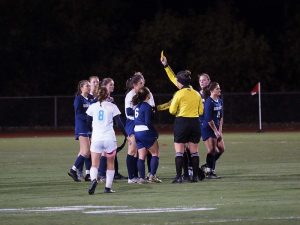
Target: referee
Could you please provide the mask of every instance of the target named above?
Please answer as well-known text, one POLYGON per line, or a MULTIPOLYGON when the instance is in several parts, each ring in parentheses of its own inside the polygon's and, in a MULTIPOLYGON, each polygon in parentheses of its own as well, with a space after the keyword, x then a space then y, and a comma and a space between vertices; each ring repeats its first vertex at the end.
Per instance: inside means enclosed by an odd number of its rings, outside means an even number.
POLYGON ((182 179, 183 157, 185 147, 185 143, 188 143, 192 158, 193 175, 192 182, 198 182, 199 158, 198 148, 198 144, 200 140, 201 133, 199 127, 200 127, 199 120, 199 116, 203 114, 203 108, 202 99, 199 93, 193 89, 190 85, 191 81, 191 72, 188 70, 177 72, 176 78, 177 82, 177 86, 180 90, 177 91, 172 99, 169 111, 172 115, 175 115, 174 130, 174 146, 176 154, 175 160, 176 170, 176 176, 172 183, 182 183, 182 179))

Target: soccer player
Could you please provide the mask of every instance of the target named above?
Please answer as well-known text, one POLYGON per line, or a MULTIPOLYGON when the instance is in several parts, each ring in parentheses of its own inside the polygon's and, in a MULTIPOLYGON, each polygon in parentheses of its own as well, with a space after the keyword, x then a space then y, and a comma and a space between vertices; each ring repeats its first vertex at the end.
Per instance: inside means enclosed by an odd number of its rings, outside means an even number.
POLYGON ((93 132, 92 130, 91 151, 92 160, 91 175, 91 184, 88 191, 89 195, 94 194, 97 184, 97 180, 98 170, 100 162, 100 157, 103 152, 107 153, 106 154, 107 160, 106 183, 104 193, 113 193, 112 186, 113 181, 115 172, 114 167, 114 160, 116 152, 117 146, 117 142, 115 132, 113 128, 113 122, 115 122, 121 129, 124 135, 126 136, 125 130, 119 115, 121 114, 117 106, 111 102, 105 101, 109 98, 109 93, 105 87, 101 87, 98 92, 98 101, 90 106, 86 113, 88 116, 92 117, 92 124, 93 132))
POLYGON ((210 97, 207 98, 205 102, 203 123, 202 124, 202 137, 208 152, 206 162, 206 168, 205 170, 207 179, 213 179, 220 178, 214 173, 216 160, 221 156, 225 149, 224 144, 222 131, 223 123, 223 103, 221 99, 220 100, 221 90, 219 84, 216 82, 211 82, 208 89, 210 92, 210 97))
MULTIPOLYGON (((74 100, 75 122, 75 140, 79 140, 80 148, 79 153, 76 159, 74 164, 68 173, 68 174, 74 181, 78 182, 81 180, 78 178, 77 169, 78 169, 83 167, 84 161, 90 158, 90 141, 91 129, 90 125, 87 120, 86 111, 93 101, 93 96, 89 94, 90 92, 90 84, 88 80, 83 80, 78 83, 78 87, 75 99, 74 100)), ((85 180, 89 180, 90 174, 89 168, 87 168, 86 173, 85 180)))
MULTIPOLYGON (((111 78, 104 78, 101 83, 101 86, 104 87, 108 90, 108 97, 106 100, 106 101, 114 103, 114 99, 111 95, 112 92, 113 94, 114 88, 114 80, 111 78)), ((105 153, 101 156, 100 161, 100 166, 98 172, 98 177, 101 183, 105 181, 106 174, 105 171, 106 171, 107 159, 105 153)), ((115 172, 114 179, 125 179, 125 177, 121 174, 119 172, 118 167, 119 169, 117 155, 116 153, 115 160, 115 172)), ((126 139, 125 140, 126 142, 126 139)))
POLYGON ((159 148, 157 138, 158 140, 158 134, 155 128, 154 128, 152 120, 153 120, 154 114, 152 106, 147 102, 151 97, 149 89, 145 87, 141 87, 138 91, 134 97, 133 95, 132 103, 135 107, 134 114, 134 128, 136 143, 138 151, 138 163, 137 163, 139 174, 139 179, 137 183, 141 184, 151 182, 161 183, 162 181, 156 177, 156 173, 158 168, 159 162, 159 148), (147 155, 148 151, 152 154, 150 165, 150 174, 147 182, 145 176, 145 159, 147 155))
MULTIPOLYGON (((84 178, 83 173, 83 163, 78 169, 77 167, 78 179, 83 179, 86 181, 90 181, 90 177, 89 173, 91 165, 91 159, 89 156, 87 159, 86 157, 84 162, 86 169, 86 174, 84 178)), ((90 89, 90 95, 93 96, 93 101, 91 102, 94 102, 97 96, 97 92, 99 87, 99 77, 97 76, 91 76, 89 77, 90 89)))
MULTIPOLYGON (((145 81, 145 80, 141 72, 136 72, 131 78, 127 80, 126 85, 127 89, 129 90, 125 98, 125 108, 126 122, 125 129, 127 134, 128 146, 128 152, 126 160, 127 169, 128 173, 128 183, 133 184, 131 183, 136 183, 138 181, 137 176, 138 178, 137 159, 137 149, 134 130, 134 107, 132 103, 132 99, 135 94, 137 93, 140 88, 144 87, 145 81)), ((147 101, 153 108, 155 105, 153 96, 150 92, 150 99, 147 101)))
POLYGON ((171 114, 176 116, 174 126, 174 146, 176 154, 175 160, 176 170, 176 176, 173 183, 182 183, 182 178, 183 156, 185 148, 185 143, 189 143, 188 144, 190 150, 193 172, 192 182, 198 182, 199 159, 198 146, 200 139, 201 134, 200 129, 199 116, 203 114, 203 106, 201 97, 199 93, 193 89, 190 85, 191 79, 190 75, 191 75, 190 71, 185 70, 177 73, 176 78, 177 82, 177 86, 180 90, 176 92, 171 102, 169 110, 171 114))
POLYGON ((98 98, 97 97, 98 90, 99 88, 100 80, 98 76, 92 75, 94 76, 90 76, 89 79, 89 80, 91 87, 90 94, 93 95, 94 99, 98 98))

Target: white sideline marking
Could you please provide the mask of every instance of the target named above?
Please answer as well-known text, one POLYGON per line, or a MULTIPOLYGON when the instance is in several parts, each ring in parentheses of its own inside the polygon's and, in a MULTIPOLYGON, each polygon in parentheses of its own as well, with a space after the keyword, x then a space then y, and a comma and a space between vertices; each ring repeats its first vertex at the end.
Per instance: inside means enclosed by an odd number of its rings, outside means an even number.
POLYGON ((0 213, 3 212, 55 212, 74 211, 83 211, 87 209, 104 209, 123 208, 128 208, 128 206, 64 206, 60 207, 50 207, 32 208, 18 208, 4 209, 0 209, 0 213))
POLYGON ((81 211, 82 213, 89 214, 139 214, 143 213, 145 214, 150 213, 154 213, 177 212, 184 212, 199 211, 210 210, 214 210, 217 208, 191 208, 187 207, 167 208, 147 208, 143 209, 137 208, 128 208, 128 206, 64 206, 60 207, 50 207, 30 208, 0 209, 0 213, 11 212, 9 213, 18 212, 24 213, 33 212, 58 212, 77 211, 81 211), (88 211, 91 210, 93 211, 88 211))
POLYGON ((90 214, 107 214, 111 213, 124 214, 140 214, 144 213, 145 214, 152 213, 156 213, 175 212, 184 212, 199 211, 214 210, 217 208, 152 208, 140 209, 136 209, 132 208, 134 209, 128 209, 110 210, 101 210, 103 211, 98 210, 94 211, 88 211, 83 213, 90 214))

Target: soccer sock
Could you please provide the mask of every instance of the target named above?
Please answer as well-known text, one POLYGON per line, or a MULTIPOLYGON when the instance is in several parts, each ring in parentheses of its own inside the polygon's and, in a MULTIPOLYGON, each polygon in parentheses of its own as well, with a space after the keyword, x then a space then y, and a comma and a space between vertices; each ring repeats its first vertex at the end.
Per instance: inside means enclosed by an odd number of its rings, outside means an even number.
POLYGON ((213 170, 216 169, 216 164, 218 159, 219 159, 223 152, 222 153, 218 152, 216 152, 215 157, 214 167, 212 168, 213 170))
POLYGON ((91 156, 87 157, 89 158, 85 158, 85 164, 86 170, 86 174, 89 174, 90 173, 91 163, 91 156))
POLYGON ((222 153, 218 152, 215 154, 215 161, 217 161, 219 159, 223 152, 222 153))
POLYGON ((117 153, 115 156, 114 166, 115 168, 115 174, 119 174, 118 169, 118 164, 117 153))
POLYGON ((114 176, 115 172, 115 170, 107 170, 106 173, 106 183, 105 187, 107 188, 111 188, 112 186, 114 176))
POLYGON ((155 176, 159 165, 159 157, 157 156, 152 156, 151 159, 151 167, 150 174, 154 176, 154 174, 155 176))
POLYGON ((206 159, 206 163, 208 168, 212 169, 214 164, 214 155, 212 153, 208 153, 206 159))
POLYGON ((189 162, 187 161, 189 161, 188 157, 187 152, 184 152, 183 155, 183 172, 185 177, 188 177, 189 175, 188 168, 189 164, 188 166, 189 162))
POLYGON ((97 180, 98 170, 96 167, 91 167, 90 169, 90 173, 91 181, 95 180, 96 178, 97 180))
POLYGON ((199 153, 197 152, 194 153, 193 154, 192 152, 191 157, 193 172, 193 177, 197 177, 198 176, 199 164, 200 159, 199 158, 199 153))
POLYGON ((141 178, 145 179, 145 160, 139 159, 138 159, 137 164, 138 170, 140 177, 141 178))
POLYGON ((177 152, 176 155, 175 159, 176 171, 176 175, 178 178, 181 177, 182 173, 183 159, 183 153, 177 152))
POLYGON ((147 157, 147 162, 148 172, 151 172, 151 162, 152 156, 150 152, 148 152, 147 157))
POLYGON ((128 174, 128 179, 133 179, 134 177, 134 169, 135 157, 128 154, 127 153, 126 162, 128 174))
POLYGON ((83 165, 85 164, 81 164, 79 167, 78 169, 77 167, 78 171, 80 171, 82 174, 83 170, 83 165))
POLYGON ((190 150, 187 146, 185 150, 186 151, 188 159, 188 167, 192 167, 192 157, 190 151, 190 150))
POLYGON ((79 155, 76 160, 72 168, 72 169, 76 171, 76 169, 82 167, 85 159, 85 157, 81 155, 79 155))
POLYGON ((100 165, 98 171, 100 176, 104 177, 106 176, 107 162, 107 157, 103 156, 101 156, 100 159, 100 165))
POLYGON ((133 166, 134 172, 134 177, 138 177, 138 168, 137 164, 138 162, 138 158, 136 157, 134 157, 134 168, 133 166))

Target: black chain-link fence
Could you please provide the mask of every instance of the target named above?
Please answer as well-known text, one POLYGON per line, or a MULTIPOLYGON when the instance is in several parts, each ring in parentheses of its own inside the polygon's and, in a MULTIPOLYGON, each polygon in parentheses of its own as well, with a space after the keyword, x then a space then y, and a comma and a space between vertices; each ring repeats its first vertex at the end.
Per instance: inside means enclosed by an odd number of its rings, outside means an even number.
MULTIPOLYGON (((66 128, 74 126, 74 115, 73 104, 74 96, 44 96, 40 97, 0 97, 0 129, 12 127, 21 127, 36 128, 40 127, 55 128, 66 128)), ((261 101, 262 123, 300 123, 299 109, 300 105, 300 92, 294 93, 261 93, 261 101)), ((224 124, 258 124, 258 95, 252 96, 248 93, 224 93, 222 97, 224 101, 224 124)), ((172 124, 174 117, 169 114, 168 111, 157 112, 156 120, 156 124, 172 124)), ((170 100, 173 94, 154 94, 156 104, 164 103, 170 100)), ((124 101, 125 95, 114 95, 115 102, 124 116, 124 101)))

